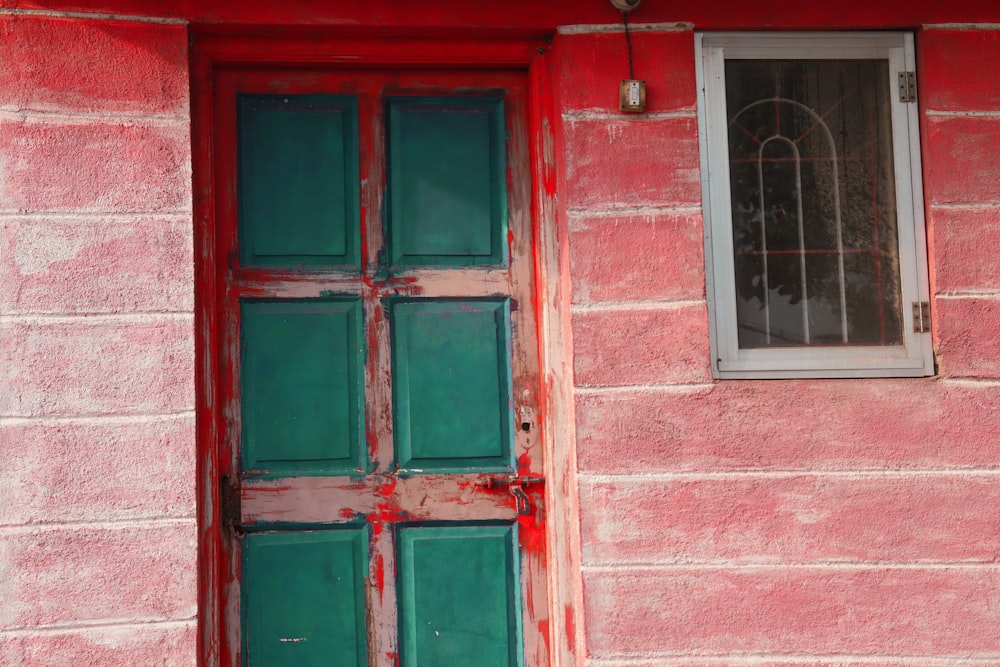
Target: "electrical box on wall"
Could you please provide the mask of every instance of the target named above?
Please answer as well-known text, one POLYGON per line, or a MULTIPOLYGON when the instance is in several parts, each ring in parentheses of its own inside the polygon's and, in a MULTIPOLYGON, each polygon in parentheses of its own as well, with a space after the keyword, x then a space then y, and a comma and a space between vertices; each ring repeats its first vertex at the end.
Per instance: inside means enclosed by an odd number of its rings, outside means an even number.
POLYGON ((620 110, 624 112, 639 113, 644 112, 646 105, 646 86, 645 81, 633 79, 625 79, 621 81, 620 90, 620 110))

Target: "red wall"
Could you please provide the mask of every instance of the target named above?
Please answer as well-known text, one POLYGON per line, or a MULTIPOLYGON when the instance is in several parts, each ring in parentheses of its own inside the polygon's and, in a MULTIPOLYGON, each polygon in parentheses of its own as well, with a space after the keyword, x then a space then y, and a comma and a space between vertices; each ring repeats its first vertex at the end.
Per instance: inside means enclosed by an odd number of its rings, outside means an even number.
POLYGON ((579 482, 583 607, 572 616, 584 624, 586 656, 595 667, 659 665, 988 665, 1000 657, 1000 405, 1000 161, 994 156, 1000 139, 1000 25, 1000 10, 992 1, 795 3, 645 2, 634 16, 634 43, 636 76, 649 82, 649 113, 627 117, 616 112, 618 81, 627 74, 624 38, 607 0, 340 4, 299 0, 278 4, 104 0, 99 11, 134 15, 123 21, 50 13, 98 11, 97 3, 0 0, 0 37, 6 49, 0 71, 0 488, 0 664, 186 665, 195 663, 196 578, 193 273, 187 20, 236 31, 239 23, 324 23, 431 33, 441 28, 551 35, 557 108, 558 222, 568 244, 575 428, 579 482), (938 377, 924 379, 712 381, 710 370, 694 68, 694 28, 853 27, 916 29, 925 191, 938 377))

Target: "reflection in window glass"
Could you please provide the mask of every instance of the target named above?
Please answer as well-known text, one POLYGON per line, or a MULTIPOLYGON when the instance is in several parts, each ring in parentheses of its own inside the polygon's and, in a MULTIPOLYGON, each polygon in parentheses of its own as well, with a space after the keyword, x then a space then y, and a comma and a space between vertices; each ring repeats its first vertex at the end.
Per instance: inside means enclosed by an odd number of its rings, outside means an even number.
POLYGON ((739 348, 797 346, 900 345, 903 338, 887 61, 881 60, 727 60, 725 72, 739 348))

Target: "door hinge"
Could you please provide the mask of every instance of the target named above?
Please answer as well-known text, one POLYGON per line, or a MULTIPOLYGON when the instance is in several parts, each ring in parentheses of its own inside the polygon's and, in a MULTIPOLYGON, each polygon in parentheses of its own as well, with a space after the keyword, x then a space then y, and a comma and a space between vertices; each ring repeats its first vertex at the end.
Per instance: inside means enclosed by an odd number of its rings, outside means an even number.
POLYGON ((219 486, 220 494, 220 516, 222 525, 238 534, 242 531, 241 489, 238 483, 238 478, 234 478, 231 474, 226 474, 221 477, 219 486))
POLYGON ((907 103, 911 103, 916 102, 916 76, 914 71, 904 71, 898 73, 899 91, 899 96, 900 102, 907 103))
POLYGON ((923 301, 921 302, 912 302, 913 326, 914 333, 925 333, 930 332, 930 311, 929 302, 923 301))

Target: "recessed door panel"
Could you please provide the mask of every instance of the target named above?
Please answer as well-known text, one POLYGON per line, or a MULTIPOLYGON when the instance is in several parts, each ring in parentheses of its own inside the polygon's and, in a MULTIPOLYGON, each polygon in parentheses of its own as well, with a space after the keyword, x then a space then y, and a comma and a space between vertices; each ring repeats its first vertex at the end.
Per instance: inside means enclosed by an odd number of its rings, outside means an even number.
POLYGON ((507 301, 418 300, 392 303, 392 341, 394 364, 395 433, 400 467, 404 469, 449 469, 471 467, 501 468, 512 464, 509 443, 511 427, 507 301))
POLYGON ((397 538, 399 551, 401 662, 405 667, 435 667, 445 665, 475 665, 479 667, 513 667, 520 664, 520 652, 516 650, 520 624, 517 600, 520 588, 514 525, 452 525, 428 527, 402 526, 397 538))
POLYGON ((367 665, 365 602, 365 585, 368 561, 366 528, 343 528, 334 530, 249 534, 243 538, 243 560, 242 565, 245 663, 248 667, 288 665, 299 667, 325 667, 332 665, 351 667, 367 665))
POLYGON ((358 265, 358 194, 359 190, 357 104, 352 97, 328 95, 263 95, 241 94, 239 98, 239 186, 240 258, 244 266, 263 265, 276 266, 358 265))
POLYGON ((355 299, 339 300, 298 300, 276 301, 245 300, 242 304, 242 462, 244 471, 262 474, 325 474, 359 469, 363 434, 363 404, 361 329, 361 302, 355 299))
POLYGON ((388 100, 389 146, 389 242, 393 265, 480 265, 499 264, 504 261, 504 241, 506 236, 504 134, 503 100, 499 99, 465 98, 398 98, 388 100))

